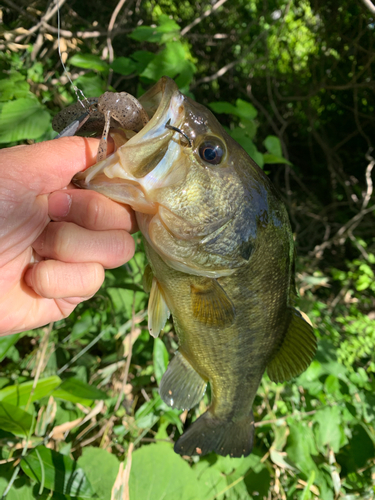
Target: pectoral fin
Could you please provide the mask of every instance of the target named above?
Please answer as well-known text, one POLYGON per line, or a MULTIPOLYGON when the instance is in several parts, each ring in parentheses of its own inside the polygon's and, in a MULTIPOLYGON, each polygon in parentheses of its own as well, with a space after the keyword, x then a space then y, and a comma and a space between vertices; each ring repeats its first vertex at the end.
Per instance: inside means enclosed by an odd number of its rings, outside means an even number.
POLYGON ((196 371, 187 360, 180 352, 176 352, 175 356, 170 363, 161 381, 159 390, 160 395, 164 402, 173 408, 182 409, 189 409, 200 402, 205 392, 207 383, 196 371))
POLYGON ((148 263, 145 267, 144 272, 142 279, 142 283, 145 293, 149 293, 151 292, 153 276, 153 273, 149 264, 148 263))
POLYGON ((307 369, 315 354, 317 346, 317 341, 311 325, 304 320, 301 315, 296 309, 292 309, 291 321, 284 340, 280 349, 267 367, 267 372, 271 380, 275 382, 282 382, 297 376, 307 369))
POLYGON ((224 290, 219 284, 216 279, 208 279, 200 283, 191 285, 191 293, 192 309, 193 315, 203 323, 209 326, 229 326, 234 321, 235 313, 235 309, 231 301, 224 290))
POLYGON ((156 338, 164 327, 168 318, 169 318, 170 312, 167 305, 160 285, 154 276, 152 279, 151 291, 149 299, 148 308, 148 326, 150 335, 156 338))

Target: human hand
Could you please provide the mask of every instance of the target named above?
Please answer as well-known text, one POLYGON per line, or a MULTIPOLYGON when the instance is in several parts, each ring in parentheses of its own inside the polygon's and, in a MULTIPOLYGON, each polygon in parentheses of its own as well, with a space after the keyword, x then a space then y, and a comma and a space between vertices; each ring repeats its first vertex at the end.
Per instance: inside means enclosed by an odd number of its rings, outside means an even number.
POLYGON ((95 192, 80 190, 68 185, 74 174, 94 164, 99 140, 77 137, 70 137, 27 146, 21 146, 0 150, 0 335, 12 334, 41 326, 68 316, 80 302, 92 296, 100 287, 104 279, 104 268, 116 268, 128 261, 134 254, 134 241, 128 232, 136 229, 134 214, 130 208, 116 203, 95 192))

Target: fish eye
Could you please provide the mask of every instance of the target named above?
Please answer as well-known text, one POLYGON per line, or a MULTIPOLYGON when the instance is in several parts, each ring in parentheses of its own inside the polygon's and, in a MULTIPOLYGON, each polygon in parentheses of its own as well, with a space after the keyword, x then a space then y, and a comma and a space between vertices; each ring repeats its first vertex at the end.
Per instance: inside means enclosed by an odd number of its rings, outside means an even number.
POLYGON ((199 154, 202 160, 206 162, 211 164, 216 165, 220 164, 225 153, 225 147, 223 143, 219 139, 215 138, 210 138, 209 140, 205 140, 199 147, 199 154))

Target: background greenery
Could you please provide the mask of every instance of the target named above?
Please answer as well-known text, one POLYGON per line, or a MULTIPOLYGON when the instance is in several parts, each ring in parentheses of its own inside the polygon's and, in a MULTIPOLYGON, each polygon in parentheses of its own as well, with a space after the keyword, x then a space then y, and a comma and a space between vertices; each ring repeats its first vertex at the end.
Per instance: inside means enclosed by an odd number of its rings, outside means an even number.
MULTIPOLYGON (((297 275, 300 308, 310 316, 320 343, 317 355, 309 369, 292 383, 276 385, 264 376, 255 401, 256 439, 253 454, 240 460, 211 456, 186 460, 174 454, 171 442, 206 408, 208 398, 190 412, 178 412, 167 407, 158 396, 157 385, 177 344, 172 324, 168 324, 160 340, 150 338, 145 325, 147 298, 141 286, 145 258, 138 234, 136 256, 127 266, 108 272, 104 287, 92 300, 80 305, 68 319, 38 330, 0 339, 0 493, 9 500, 86 498, 152 500, 339 499, 375 499, 375 396, 374 205, 372 179, 375 120, 374 113, 375 16, 358 0, 234 0, 214 2, 189 0, 128 0, 119 4, 94 0, 66 0, 62 6, 61 53, 75 83, 89 96, 97 96, 108 89, 140 94, 165 74, 175 79, 182 90, 213 110, 221 122, 267 173, 283 197, 291 217, 298 252, 297 275)), ((3 147, 53 138, 50 117, 76 99, 59 62, 56 11, 53 1, 3 0, 0 10, 0 142, 3 147)))

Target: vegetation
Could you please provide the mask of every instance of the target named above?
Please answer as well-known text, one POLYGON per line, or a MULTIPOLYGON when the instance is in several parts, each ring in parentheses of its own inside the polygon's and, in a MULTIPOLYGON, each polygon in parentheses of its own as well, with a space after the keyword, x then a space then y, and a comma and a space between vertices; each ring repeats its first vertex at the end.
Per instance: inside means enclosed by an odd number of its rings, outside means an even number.
MULTIPOLYGON (((116 11, 114 2, 62 1, 60 45, 63 59, 75 83, 87 97, 99 95, 108 89, 139 95, 164 74, 175 79, 182 91, 211 108, 232 135, 266 171, 283 197, 290 214, 298 250, 297 275, 300 308, 309 315, 319 339, 318 354, 308 370, 292 383, 276 384, 264 377, 255 402, 256 440, 252 456, 234 460, 213 455, 188 460, 173 453, 172 444, 186 423, 193 421, 209 402, 206 396, 198 407, 183 413, 168 408, 158 396, 158 383, 177 344, 172 324, 167 324, 161 339, 150 339, 146 324, 147 295, 142 291, 142 272, 146 262, 139 235, 135 235, 137 252, 130 264, 108 272, 104 287, 91 301, 81 304, 69 318, 47 327, 0 339, 0 494, 8 500, 90 498, 109 499, 153 500, 340 499, 375 499, 375 396, 374 203, 372 179, 375 120, 374 107, 375 17, 363 2, 323 0, 237 0, 216 2, 185 0, 128 0, 116 11)), ((0 38, 0 142, 3 147, 52 138, 51 117, 76 99, 59 61, 55 3, 38 0, 24 3, 4 0, 0 12, 3 23, 0 38)))

